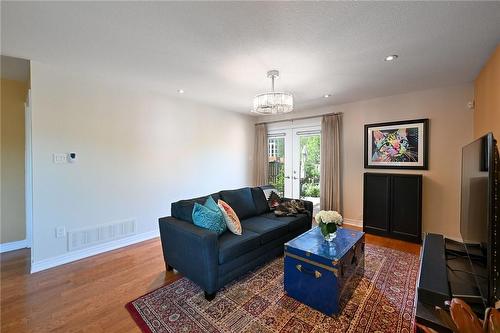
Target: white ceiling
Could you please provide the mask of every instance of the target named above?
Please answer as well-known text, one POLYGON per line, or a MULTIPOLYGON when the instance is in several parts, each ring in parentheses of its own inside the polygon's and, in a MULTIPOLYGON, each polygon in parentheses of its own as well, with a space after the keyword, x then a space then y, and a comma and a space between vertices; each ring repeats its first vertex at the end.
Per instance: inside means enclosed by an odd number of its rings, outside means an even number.
POLYGON ((181 97, 233 111, 248 112, 255 94, 269 89, 270 83, 265 74, 268 69, 279 69, 282 77, 276 82, 277 90, 286 90, 294 93, 298 110, 328 104, 335 104, 404 92, 472 81, 500 40, 500 2, 213 2, 9 2, 1 1, 1 39, 2 54, 103 74, 119 80, 132 81, 147 88, 174 95, 179 87, 187 91, 181 97), (384 62, 384 56, 398 53, 399 59, 395 62, 384 62), (330 99, 321 98, 326 93, 334 94, 330 99))

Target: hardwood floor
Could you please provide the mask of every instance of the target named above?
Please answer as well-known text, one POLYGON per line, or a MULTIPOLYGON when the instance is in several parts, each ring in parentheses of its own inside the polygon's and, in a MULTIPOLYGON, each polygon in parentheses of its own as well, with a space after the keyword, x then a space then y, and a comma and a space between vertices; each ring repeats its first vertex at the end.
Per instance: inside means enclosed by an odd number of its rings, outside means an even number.
MULTIPOLYGON (((28 249, 0 254, 1 333, 44 332, 141 332, 124 307, 126 303, 180 277, 171 272, 166 273, 159 239, 155 239, 30 275, 28 271, 30 256, 28 249)), ((366 243, 397 249, 416 254, 420 252, 420 245, 370 235, 366 235, 366 243)))

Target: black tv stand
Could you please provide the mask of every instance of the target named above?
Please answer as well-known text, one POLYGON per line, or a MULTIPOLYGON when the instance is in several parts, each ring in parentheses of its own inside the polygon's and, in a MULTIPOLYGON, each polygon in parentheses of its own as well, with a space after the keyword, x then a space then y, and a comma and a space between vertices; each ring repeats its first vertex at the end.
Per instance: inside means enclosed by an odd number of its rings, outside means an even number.
POLYGON ((453 297, 461 299, 468 303, 479 316, 481 319, 484 313, 484 307, 480 293, 475 279, 472 273, 472 268, 462 243, 449 239, 437 234, 427 234, 424 240, 421 255, 421 261, 420 274, 417 289, 417 299, 416 322, 434 329, 439 332, 452 332, 443 322, 442 324, 435 312, 435 306, 439 306, 445 309, 445 301, 451 300, 453 297))

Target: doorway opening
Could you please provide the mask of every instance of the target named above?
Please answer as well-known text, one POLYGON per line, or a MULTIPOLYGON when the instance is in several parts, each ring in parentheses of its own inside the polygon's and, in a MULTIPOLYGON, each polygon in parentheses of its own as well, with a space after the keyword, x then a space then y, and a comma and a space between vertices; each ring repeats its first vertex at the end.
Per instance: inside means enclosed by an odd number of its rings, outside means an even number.
POLYGON ((1 213, 0 252, 7 252, 32 247, 32 226, 31 213, 32 209, 31 186, 31 123, 30 80, 30 64, 28 60, 1 55, 0 69, 1 77, 1 182, 1 213))
POLYGON ((275 129, 271 128, 268 132, 268 183, 274 186, 278 191, 281 196, 291 198, 307 200, 313 202, 314 208, 314 214, 319 211, 320 197, 321 192, 320 185, 321 136, 321 129, 320 125, 295 125, 297 126, 290 125, 275 129))

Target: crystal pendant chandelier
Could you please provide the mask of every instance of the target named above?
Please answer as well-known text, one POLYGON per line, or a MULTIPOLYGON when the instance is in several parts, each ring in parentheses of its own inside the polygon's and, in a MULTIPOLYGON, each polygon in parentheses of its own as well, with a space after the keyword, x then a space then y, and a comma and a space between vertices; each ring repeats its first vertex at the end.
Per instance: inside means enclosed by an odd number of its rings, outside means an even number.
POLYGON ((287 113, 293 111, 293 96, 291 93, 279 92, 274 92, 274 80, 279 77, 279 70, 272 70, 267 72, 267 77, 272 79, 272 91, 270 92, 259 94, 254 97, 253 104, 253 112, 265 115, 269 115, 287 113))

